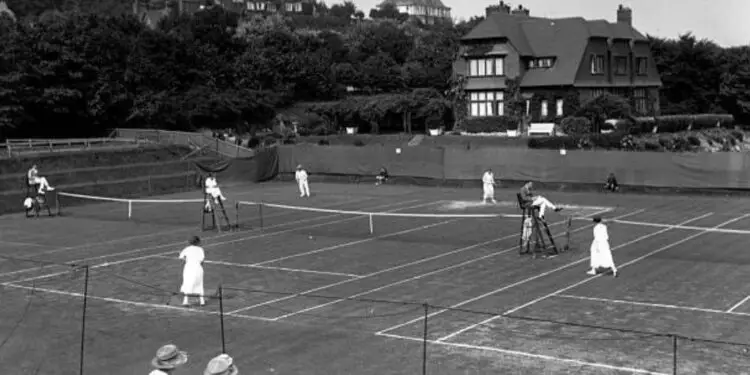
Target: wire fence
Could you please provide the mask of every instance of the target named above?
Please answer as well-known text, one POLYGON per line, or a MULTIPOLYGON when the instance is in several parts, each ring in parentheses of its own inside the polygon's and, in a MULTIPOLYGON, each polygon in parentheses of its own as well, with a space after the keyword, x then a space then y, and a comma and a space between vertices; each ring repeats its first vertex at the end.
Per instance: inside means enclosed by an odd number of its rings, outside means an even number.
MULTIPOLYGON (((16 265, 34 263, 39 271, 20 279, 3 282, 1 314, 4 322, 0 327, 0 355, 14 355, 22 367, 22 372, 49 373, 43 369, 53 366, 62 373, 95 373, 104 355, 113 348, 137 348, 127 353, 141 357, 127 360, 146 364, 157 347, 172 342, 214 353, 247 353, 247 341, 259 330, 240 323, 248 320, 282 322, 293 317, 310 324, 337 330, 361 332, 421 343, 421 349, 409 366, 425 375, 438 371, 432 355, 440 362, 445 360, 439 351, 443 347, 493 351, 513 356, 521 356, 530 353, 573 361, 579 366, 609 366, 601 363, 620 362, 618 369, 647 368, 653 373, 667 374, 706 372, 735 373, 747 363, 750 344, 708 339, 678 334, 609 326, 590 321, 583 315, 564 316, 575 321, 501 313, 494 308, 471 308, 461 305, 444 306, 432 303, 285 291, 221 284, 205 292, 206 307, 188 308, 182 306, 185 295, 175 291, 170 281, 179 280, 179 271, 166 271, 151 284, 137 280, 137 272, 153 272, 148 269, 131 271, 127 275, 116 266, 102 268, 85 265, 57 263, 2 256, 0 271, 6 271, 16 265), (77 356, 71 356, 72 348, 76 348, 77 356)), ((525 367, 528 363, 507 361, 503 365, 525 367)))

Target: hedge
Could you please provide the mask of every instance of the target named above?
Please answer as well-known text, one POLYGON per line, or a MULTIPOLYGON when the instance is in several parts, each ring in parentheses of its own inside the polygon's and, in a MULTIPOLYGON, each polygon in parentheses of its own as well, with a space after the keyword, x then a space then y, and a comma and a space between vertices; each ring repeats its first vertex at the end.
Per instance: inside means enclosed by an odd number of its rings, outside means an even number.
POLYGON ((562 132, 568 135, 590 134, 594 130, 591 122, 588 118, 584 117, 566 117, 561 121, 560 126, 562 132))
POLYGON ((534 149, 591 149, 595 148, 600 149, 619 149, 623 148, 623 140, 628 133, 618 132, 616 133, 558 136, 531 138, 528 143, 528 147, 534 149))
POLYGON ((672 133, 691 130, 697 130, 720 127, 727 128, 734 126, 734 116, 727 114, 699 114, 695 115, 675 115, 651 117, 639 118, 632 118, 637 129, 634 133, 638 132, 643 133, 652 133, 655 128, 657 133, 672 133))
POLYGON ((463 127, 466 132, 471 133, 481 133, 504 132, 508 130, 516 130, 518 127, 519 119, 509 116, 490 116, 486 117, 475 117, 467 119, 464 123, 463 127))

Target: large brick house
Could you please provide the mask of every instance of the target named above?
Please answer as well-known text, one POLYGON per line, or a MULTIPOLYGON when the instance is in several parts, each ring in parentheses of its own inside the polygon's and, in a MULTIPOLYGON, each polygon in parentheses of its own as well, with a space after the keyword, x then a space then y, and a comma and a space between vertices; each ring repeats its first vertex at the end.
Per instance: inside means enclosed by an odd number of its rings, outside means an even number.
POLYGON ((463 76, 469 117, 505 116, 503 100, 510 78, 518 83, 528 116, 535 122, 550 122, 570 114, 565 112, 565 99, 576 98, 581 103, 607 92, 628 98, 636 112, 646 114, 658 112, 659 89, 662 84, 646 37, 632 27, 632 10, 621 5, 617 10, 617 21, 613 23, 603 20, 586 20, 580 17, 555 19, 532 17, 529 11, 521 6, 514 10, 502 2, 487 9, 486 19, 462 38, 458 58, 454 65, 454 74, 463 76))

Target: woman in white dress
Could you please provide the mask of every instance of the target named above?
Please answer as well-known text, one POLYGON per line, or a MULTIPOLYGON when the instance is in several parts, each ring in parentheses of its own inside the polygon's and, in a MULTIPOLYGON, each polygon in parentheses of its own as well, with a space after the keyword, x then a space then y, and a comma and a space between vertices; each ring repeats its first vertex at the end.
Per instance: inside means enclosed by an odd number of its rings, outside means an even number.
POLYGON ((590 269, 587 273, 590 275, 596 275, 598 270, 611 270, 614 277, 617 277, 617 269, 614 262, 609 242, 607 227, 603 222, 601 218, 597 216, 592 219, 596 223, 593 229, 594 238, 591 245, 590 250, 591 254, 590 259, 590 269))
POLYGON ((205 259, 204 249, 199 246, 201 242, 199 237, 194 236, 189 240, 189 245, 181 251, 179 258, 185 262, 183 270, 183 280, 180 292, 184 295, 183 306, 189 306, 189 297, 198 297, 201 306, 205 306, 204 293, 204 288, 203 281, 204 273, 202 265, 205 259))

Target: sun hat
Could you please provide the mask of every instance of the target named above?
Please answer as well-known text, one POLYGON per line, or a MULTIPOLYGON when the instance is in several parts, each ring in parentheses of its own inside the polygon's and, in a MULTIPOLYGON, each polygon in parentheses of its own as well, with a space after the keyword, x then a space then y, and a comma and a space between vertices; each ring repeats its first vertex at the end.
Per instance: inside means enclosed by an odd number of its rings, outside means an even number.
POLYGON ((298 165, 297 165, 296 169, 298 169, 298 170, 303 168, 301 164, 300 164, 298 165))
POLYGON ((178 347, 172 344, 167 344, 158 349, 155 356, 152 361, 152 366, 157 369, 174 369, 188 362, 187 352, 180 351, 178 347))
POLYGON ((204 375, 238 375, 239 373, 238 368, 234 365, 232 357, 226 354, 221 354, 210 361, 207 366, 204 372, 204 375))
POLYGON ((200 238, 199 237, 194 235, 189 240, 189 244, 195 246, 199 245, 201 242, 200 238))

